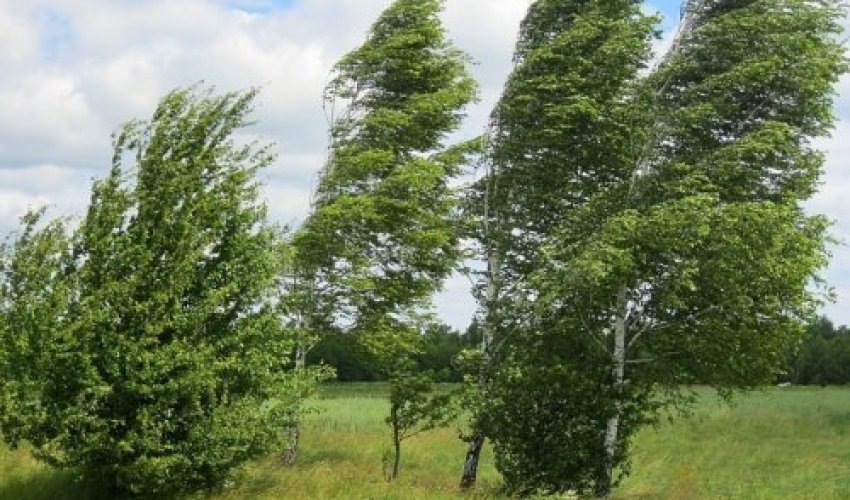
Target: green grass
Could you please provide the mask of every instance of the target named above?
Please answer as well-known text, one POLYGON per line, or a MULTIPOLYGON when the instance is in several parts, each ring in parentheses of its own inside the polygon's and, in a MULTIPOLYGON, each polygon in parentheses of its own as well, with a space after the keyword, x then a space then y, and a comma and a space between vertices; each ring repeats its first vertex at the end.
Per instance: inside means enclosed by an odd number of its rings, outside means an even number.
MULTIPOLYGON (((850 499, 850 389, 795 388, 754 393, 737 399, 734 407, 719 405, 709 391, 702 392, 694 417, 646 429, 636 437, 633 448, 633 473, 616 492, 616 499, 850 499)), ((314 405, 317 411, 307 417, 303 427, 302 452, 295 467, 284 467, 275 455, 248 465, 239 475, 234 485, 218 495, 197 497, 215 500, 300 498, 391 499, 498 498, 499 479, 488 447, 483 458, 479 488, 473 494, 461 495, 457 489, 459 470, 465 449, 454 429, 443 429, 419 435, 404 443, 402 476, 393 484, 385 482, 382 463, 388 444, 388 434, 384 419, 387 412, 386 386, 373 384, 329 385, 314 405)), ((73 472, 56 472, 33 460, 26 449, 12 451, 0 446, 0 500, 76 500, 90 497, 93 490, 76 482, 73 472)))
POLYGON ((694 417, 642 431, 634 441, 633 475, 624 482, 616 498, 629 499, 685 499, 696 498, 757 500, 762 499, 850 499, 850 388, 795 388, 770 390, 739 397, 733 407, 721 405, 707 392, 703 395, 694 417))

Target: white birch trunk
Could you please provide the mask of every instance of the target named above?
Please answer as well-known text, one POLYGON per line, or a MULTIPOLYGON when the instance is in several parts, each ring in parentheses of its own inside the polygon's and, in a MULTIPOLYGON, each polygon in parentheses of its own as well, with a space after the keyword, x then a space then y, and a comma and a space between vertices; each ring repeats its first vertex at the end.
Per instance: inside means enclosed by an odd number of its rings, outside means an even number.
MULTIPOLYGON (((501 271, 501 260, 497 251, 490 249, 488 257, 488 280, 486 296, 486 314, 482 332, 481 348, 482 358, 482 364, 478 378, 478 391, 484 392, 488 383, 487 369, 492 357, 491 347, 493 343, 496 317, 496 303, 498 295, 498 277, 501 271)), ((476 484, 478 466, 480 459, 480 455, 485 439, 480 429, 476 429, 469 443, 460 484, 461 489, 470 489, 476 484)))
MULTIPOLYGON (((285 464, 292 465, 295 461, 297 457, 300 441, 300 423, 296 419, 287 430, 289 437, 288 447, 285 449, 282 457, 285 464)), ((305 341, 301 337, 298 341, 295 354, 295 371, 301 376, 306 368, 307 345, 305 341)), ((299 320, 298 328, 303 332, 308 331, 309 323, 307 316, 302 314, 299 320)))
MULTIPOLYGON (((614 327, 614 343, 612 375, 615 396, 622 389, 625 382, 626 342, 627 330, 627 287, 621 287, 617 295, 617 316, 614 327)), ((610 494, 613 481, 613 470, 618 446, 620 422, 619 404, 615 404, 616 412, 607 422, 604 446, 606 454, 603 475, 599 480, 597 487, 597 496, 607 498, 610 494)))

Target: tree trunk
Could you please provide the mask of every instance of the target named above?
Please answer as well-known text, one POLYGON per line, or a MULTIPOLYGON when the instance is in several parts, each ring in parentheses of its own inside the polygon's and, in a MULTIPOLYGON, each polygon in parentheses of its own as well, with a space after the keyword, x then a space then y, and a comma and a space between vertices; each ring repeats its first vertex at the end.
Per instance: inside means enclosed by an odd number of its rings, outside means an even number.
POLYGON ((485 439, 483 433, 478 430, 473 436, 469 443, 469 447, 467 453, 460 485, 460 489, 469 489, 475 486, 480 455, 485 439))
MULTIPOLYGON (((490 249, 488 259, 487 312, 483 327, 481 344, 482 364, 478 378, 478 390, 482 393, 486 392, 486 387, 489 382, 488 371, 493 355, 492 350, 496 317, 496 303, 498 296, 497 280, 501 269, 501 262, 497 251, 490 249)), ((476 485, 478 466, 485 439, 483 432, 478 424, 479 429, 475 429, 469 444, 463 469, 460 484, 460 489, 469 489, 476 485)))
MULTIPOLYGON (((300 437, 300 423, 296 415, 296 419, 292 422, 287 430, 289 439, 287 448, 283 451, 282 458, 283 462, 287 465, 292 465, 295 461, 298 453, 300 437)), ((295 368, 296 372, 303 372, 306 367, 306 357, 307 351, 305 343, 299 340, 295 355, 295 368)), ((302 326, 307 325, 302 320, 302 326)))
POLYGON ((297 421, 289 425, 287 431, 289 439, 287 448, 284 451, 282 455, 282 459, 285 465, 293 465, 297 457, 300 434, 299 424, 297 421))
POLYGON ((390 480, 394 480, 398 477, 400 470, 401 442, 401 438, 399 429, 398 414, 398 408, 394 406, 391 411, 391 417, 393 432, 393 436, 394 454, 393 463, 390 480))
POLYGON ((613 372, 614 395, 617 399, 615 403, 616 413, 607 421, 604 446, 605 455, 604 467, 597 479, 595 495, 601 498, 609 498, 613 482, 613 472, 618 444, 620 422, 621 416, 619 412, 619 394, 623 387, 625 380, 626 336, 627 304, 627 290, 624 286, 618 291, 617 302, 618 316, 615 323, 614 333, 613 372))

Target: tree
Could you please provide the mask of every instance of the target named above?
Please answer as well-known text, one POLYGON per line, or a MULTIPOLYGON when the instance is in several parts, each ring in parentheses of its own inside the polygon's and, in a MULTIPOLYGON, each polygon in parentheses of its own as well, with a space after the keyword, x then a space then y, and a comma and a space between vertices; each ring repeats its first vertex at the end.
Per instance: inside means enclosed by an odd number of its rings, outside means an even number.
POLYGON ((393 480, 398 477, 400 470, 402 441, 422 432, 445 425, 454 419, 457 413, 453 394, 446 392, 438 392, 433 385, 434 373, 429 371, 418 371, 412 366, 401 366, 391 378, 390 395, 390 414, 385 421, 391 426, 393 447, 391 465, 387 472, 388 479, 393 480))
POLYGON ((305 336, 315 337, 323 332, 344 331, 356 336, 381 362, 385 374, 414 354, 421 314, 461 256, 457 243, 459 231, 455 216, 456 199, 448 181, 458 173, 473 145, 444 146, 446 136, 459 127, 463 108, 475 98, 476 86, 468 74, 465 56, 447 41, 439 17, 443 0, 397 0, 376 20, 365 43, 338 61, 325 92, 326 106, 331 115, 331 143, 328 161, 320 176, 311 214, 295 237, 295 263, 299 274, 301 329, 305 336))
POLYGON ((475 84, 467 73, 464 56, 447 42, 438 16, 443 2, 439 0, 397 0, 383 13, 373 26, 366 43, 337 62, 334 75, 325 92, 328 110, 346 105, 341 115, 332 117, 330 157, 320 177, 313 212, 296 236, 297 261, 315 283, 316 321, 330 318, 353 329, 367 330, 371 325, 390 321, 427 301, 454 267, 458 259, 456 223, 452 215, 456 203, 448 183, 465 159, 465 147, 447 148, 443 145, 446 135, 457 128, 463 116, 461 111, 475 96, 475 84))
MULTIPOLYGON (((329 333, 323 335, 316 345, 309 351, 307 361, 310 366, 325 365, 334 369, 338 381, 373 381, 385 379, 386 375, 374 353, 370 352, 355 335, 343 333, 329 333)), ((436 323, 424 326, 424 331, 419 333, 419 353, 414 355, 416 363, 415 371, 432 371, 436 382, 462 382, 462 376, 455 362, 455 358, 469 345, 465 338, 446 325, 436 323)))
MULTIPOLYGON (((531 272, 521 334, 511 336, 509 353, 521 353, 503 365, 499 380, 502 398, 522 392, 537 406, 523 409, 528 420, 538 407, 546 419, 557 418, 548 403, 594 397, 592 409, 566 410, 549 437, 530 452, 520 446, 522 435, 500 436, 502 463, 523 468, 525 460, 548 466, 535 457, 561 453, 566 443, 574 443, 587 458, 576 462, 555 461, 554 466, 568 467, 565 474, 546 473, 539 484, 510 484, 520 490, 575 491, 608 496, 615 481, 615 467, 626 463, 629 439, 642 424, 656 419, 664 408, 687 406, 688 392, 681 385, 698 380, 718 388, 722 393, 772 382, 819 300, 807 286, 826 262, 824 218, 805 215, 799 205, 815 191, 823 159, 812 145, 812 138, 826 134, 833 122, 831 107, 834 84, 847 67, 842 47, 836 40, 843 8, 833 2, 792 0, 695 0, 687 2, 680 34, 661 64, 645 77, 634 73, 614 83, 601 71, 572 97, 581 107, 561 127, 607 126, 570 144, 581 170, 569 190, 557 229, 547 239, 531 272), (613 108, 592 106, 593 89, 610 83, 617 97, 613 108), (569 375, 554 389, 543 384, 558 381, 560 372, 569 375), (570 384, 575 373, 587 374, 580 384, 570 384)), ((604 19, 615 20, 605 2, 568 2, 602 10, 604 19)), ((588 32, 576 14, 566 37, 588 32)), ((628 54, 645 53, 635 40, 628 54)), ((581 58, 570 67, 584 69, 581 58)))
POLYGON ((307 352, 307 365, 312 366, 326 366, 334 369, 335 379, 341 382, 359 381, 364 382, 382 380, 385 376, 378 365, 374 355, 365 348, 355 335, 343 333, 327 333, 322 335, 316 344, 307 352))
POLYGON ((486 435, 484 417, 504 411, 489 406, 497 404, 511 405, 510 400, 500 400, 491 385, 506 357, 503 347, 512 336, 524 336, 523 299, 538 296, 528 277, 540 266, 543 245, 565 221, 567 216, 596 192, 606 190, 621 170, 629 168, 620 161, 628 144, 622 141, 623 128, 632 127, 632 106, 627 98, 629 86, 648 57, 655 18, 641 14, 637 1, 538 0, 532 4, 522 24, 514 58, 516 65, 493 112, 485 157, 486 175, 472 190, 468 211, 477 222, 475 235, 487 266, 479 292, 483 338, 479 372, 475 384, 482 406, 473 418, 469 447, 460 486, 469 487, 475 483, 478 458, 486 435), (614 171, 593 175, 593 165, 611 165, 614 171))
POLYGON ((63 370, 67 366, 57 363, 56 351, 62 348, 53 340, 64 326, 63 316, 67 310, 70 290, 65 271, 70 256, 67 229, 60 219, 43 225, 44 209, 27 214, 22 220, 22 229, 14 240, 0 247, 0 347, 0 429, 5 440, 13 445, 25 439, 30 439, 38 446, 47 436, 60 432, 56 422, 52 420, 50 402, 41 395, 60 391, 66 379, 63 370))
POLYGON ((160 102, 150 122, 130 122, 115 136, 113 167, 106 178, 95 183, 89 210, 69 240, 54 222, 39 232, 30 218, 3 274, 2 331, 4 345, 12 343, 18 348, 4 351, 2 370, 2 435, 14 445, 26 439, 35 447, 38 456, 57 466, 79 468, 85 476, 107 481, 112 492, 164 496, 220 485, 234 467, 281 444, 280 429, 294 419, 305 382, 290 370, 287 358, 293 346, 293 333, 283 327, 280 290, 285 254, 280 232, 265 222, 265 208, 259 201, 255 173, 272 162, 273 155, 267 146, 235 143, 231 135, 245 125, 256 91, 214 94, 193 89, 172 91, 160 102), (17 322, 22 314, 45 319, 34 322, 17 322), (25 390, 29 395, 21 406, 13 404, 25 390))
POLYGON ((457 357, 466 348, 470 347, 470 343, 460 334, 447 325, 436 323, 427 327, 423 333, 422 346, 422 351, 417 357, 418 369, 422 371, 433 371, 435 380, 439 382, 462 382, 462 374, 456 362, 457 357))
POLYGON ((827 317, 819 317, 808 326, 805 338, 799 350, 792 359, 789 369, 790 380, 797 384, 818 384, 822 385, 833 384, 845 384, 850 382, 850 330, 846 326, 836 327, 827 317))

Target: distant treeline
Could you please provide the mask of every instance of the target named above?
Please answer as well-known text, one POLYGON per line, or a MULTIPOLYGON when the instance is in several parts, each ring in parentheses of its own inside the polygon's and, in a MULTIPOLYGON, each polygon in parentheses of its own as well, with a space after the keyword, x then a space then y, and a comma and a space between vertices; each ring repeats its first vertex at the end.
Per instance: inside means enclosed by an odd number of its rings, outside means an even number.
MULTIPOLYGON (((791 358, 785 375, 780 378, 780 382, 790 382, 797 385, 831 385, 850 384, 850 326, 837 326, 828 318, 820 317, 809 326, 800 349, 791 358)), ((463 377, 454 359, 462 350, 477 347, 481 340, 480 326, 475 320, 463 333, 446 325, 434 325, 423 331, 423 348, 417 356, 417 362, 420 369, 434 371, 438 382, 459 382, 463 377)), ((343 334, 325 335, 309 355, 308 362, 313 365, 323 364, 333 367, 336 372, 336 380, 344 382, 357 382, 380 381, 386 379, 373 355, 357 342, 356 336, 343 334)))
MULTIPOLYGON (((435 380, 439 382, 461 382, 462 374, 454 360, 462 350, 477 347, 481 341, 480 325, 474 321, 463 333, 446 325, 438 324, 427 327, 422 334, 422 347, 419 353, 415 356, 419 369, 423 371, 430 370, 436 375, 435 380)), ((381 369, 380 364, 375 358, 352 334, 329 334, 323 336, 320 342, 308 353, 308 364, 315 365, 320 363, 333 367, 336 373, 336 380, 344 382, 362 382, 386 380, 386 375, 381 369)))
POLYGON ((806 336, 798 353, 793 357, 785 380, 800 385, 827 385, 846 384, 850 383, 850 329, 846 326, 836 327, 830 319, 822 317, 809 326, 806 336))

